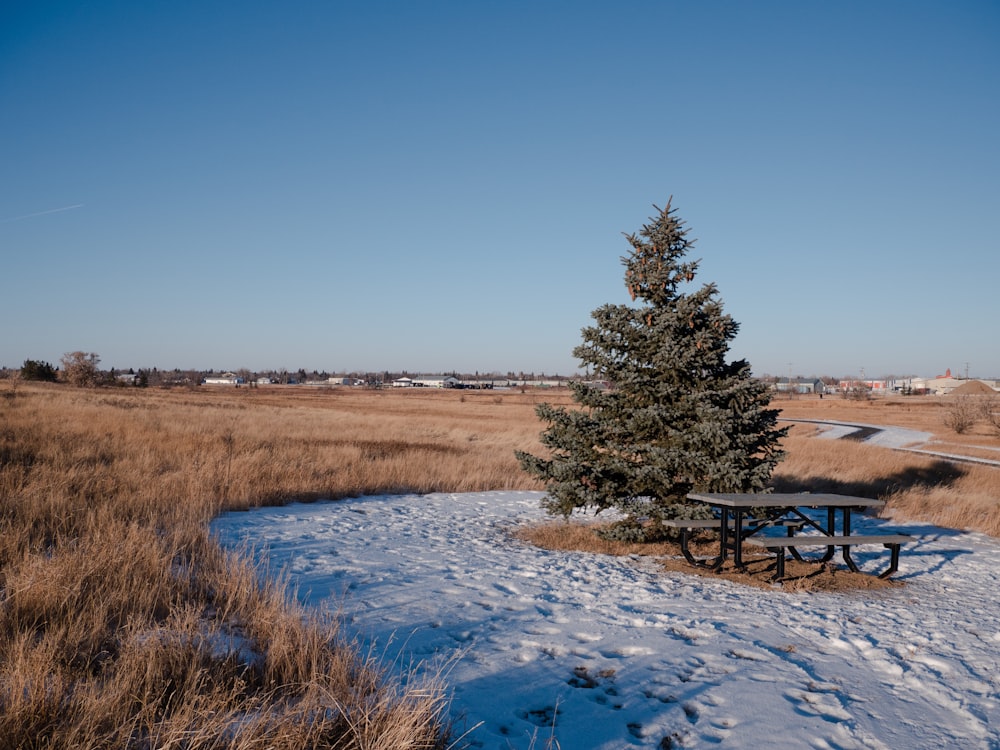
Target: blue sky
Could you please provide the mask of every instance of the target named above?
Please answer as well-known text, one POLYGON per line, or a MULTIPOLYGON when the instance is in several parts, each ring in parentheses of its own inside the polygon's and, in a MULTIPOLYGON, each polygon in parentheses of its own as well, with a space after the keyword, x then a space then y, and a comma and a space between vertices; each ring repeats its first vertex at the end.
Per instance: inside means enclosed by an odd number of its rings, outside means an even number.
POLYGON ((0 296, 3 302, 0 366, 36 359, 57 363, 64 351, 94 351, 108 367, 212 368, 573 373, 573 350, 593 308, 628 300, 622 281, 626 233, 638 230, 669 198, 688 226, 702 264, 695 284, 716 282, 727 312, 742 324, 731 356, 750 360, 756 374, 937 375, 947 368, 976 377, 999 377, 1000 4, 993 2, 455 2, 6 2, 0 10, 0 296))

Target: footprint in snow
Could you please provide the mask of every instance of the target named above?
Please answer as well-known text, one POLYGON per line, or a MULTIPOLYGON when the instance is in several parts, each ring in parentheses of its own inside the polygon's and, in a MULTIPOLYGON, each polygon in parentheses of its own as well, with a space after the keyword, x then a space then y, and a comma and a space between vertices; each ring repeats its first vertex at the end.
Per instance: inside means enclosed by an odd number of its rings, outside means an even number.
POLYGON ((830 693, 817 693, 808 691, 791 689, 785 692, 785 697, 796 705, 796 709, 802 713, 818 716, 829 721, 837 722, 851 720, 851 716, 836 699, 830 693))
POLYGON ((619 646, 614 648, 602 650, 600 654, 606 658, 625 658, 635 656, 644 656, 651 655, 656 652, 652 649, 647 647, 635 646, 619 646))
POLYGON ((727 655, 733 658, 742 659, 752 661, 765 661, 769 658, 765 655, 744 649, 735 648, 727 651, 727 655))
POLYGON ((525 633, 535 635, 559 635, 562 631, 561 629, 553 626, 534 625, 530 625, 525 628, 525 633))
POLYGON ((537 709, 525 711, 518 711, 516 715, 520 718, 533 724, 540 727, 553 727, 560 712, 556 706, 547 706, 537 709))

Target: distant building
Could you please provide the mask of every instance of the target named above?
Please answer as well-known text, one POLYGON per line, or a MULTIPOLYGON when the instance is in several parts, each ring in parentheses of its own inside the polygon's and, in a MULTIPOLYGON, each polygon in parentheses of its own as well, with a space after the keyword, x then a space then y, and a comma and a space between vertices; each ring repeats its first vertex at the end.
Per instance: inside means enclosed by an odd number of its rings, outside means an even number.
POLYGON ((810 393, 823 393, 825 389, 824 383, 819 378, 780 378, 774 385, 774 389, 779 392, 807 394, 810 393))
POLYGON ((421 376, 413 381, 414 385, 420 387, 453 388, 461 387, 462 383, 459 379, 453 376, 439 375, 428 375, 426 376, 421 376))
POLYGON ((865 389, 871 393, 877 395, 884 395, 890 392, 890 383, 885 380, 850 379, 852 380, 841 380, 838 384, 838 390, 843 393, 854 391, 860 388, 865 389))
POLYGON ((212 376, 206 377, 203 381, 204 384, 209 385, 220 385, 237 386, 245 383, 244 379, 233 373, 226 373, 219 376, 212 376))

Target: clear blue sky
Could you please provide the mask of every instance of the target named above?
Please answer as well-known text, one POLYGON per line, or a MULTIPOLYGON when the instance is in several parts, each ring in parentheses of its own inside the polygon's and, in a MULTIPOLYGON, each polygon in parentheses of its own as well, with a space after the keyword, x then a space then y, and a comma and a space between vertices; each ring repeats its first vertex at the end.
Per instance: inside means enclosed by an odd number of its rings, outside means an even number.
POLYGON ((19 366, 26 358, 57 362, 65 351, 97 351, 106 367, 574 373, 573 351, 593 309, 607 302, 627 302, 620 259, 629 249, 621 233, 635 231, 670 197, 698 243, 699 283, 716 282, 726 309, 741 325, 732 358, 748 358, 757 374, 936 375, 945 371, 1000 378, 1000 2, 986 1, 788 2, 202 2, 5 2, 0 9, 0 365, 19 366))

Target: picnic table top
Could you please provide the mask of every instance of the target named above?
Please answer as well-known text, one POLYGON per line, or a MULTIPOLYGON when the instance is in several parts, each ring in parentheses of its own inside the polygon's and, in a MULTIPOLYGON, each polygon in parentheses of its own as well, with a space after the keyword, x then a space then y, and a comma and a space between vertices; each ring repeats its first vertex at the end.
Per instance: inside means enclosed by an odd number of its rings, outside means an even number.
POLYGON ((740 509, 759 507, 765 508, 802 507, 816 508, 823 507, 858 507, 881 508, 886 502, 882 500, 829 493, 804 493, 688 493, 687 498, 714 505, 740 509))

